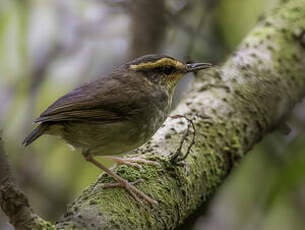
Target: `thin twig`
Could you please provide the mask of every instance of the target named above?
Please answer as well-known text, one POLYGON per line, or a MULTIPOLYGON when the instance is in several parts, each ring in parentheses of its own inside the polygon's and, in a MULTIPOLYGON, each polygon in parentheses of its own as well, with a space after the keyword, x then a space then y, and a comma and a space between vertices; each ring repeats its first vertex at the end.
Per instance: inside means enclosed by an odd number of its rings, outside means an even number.
POLYGON ((176 163, 176 164, 186 159, 189 154, 191 149, 195 142, 195 138, 196 134, 195 126, 192 120, 192 119, 187 118, 186 116, 180 115, 175 115, 170 118, 176 119, 179 118, 183 118, 187 120, 188 122, 187 128, 180 141, 179 147, 178 148, 176 152, 171 158, 171 162, 176 163), (179 158, 179 155, 181 155, 181 152, 184 142, 189 134, 191 126, 192 126, 193 130, 193 135, 192 140, 188 147, 186 152, 183 156, 179 158))

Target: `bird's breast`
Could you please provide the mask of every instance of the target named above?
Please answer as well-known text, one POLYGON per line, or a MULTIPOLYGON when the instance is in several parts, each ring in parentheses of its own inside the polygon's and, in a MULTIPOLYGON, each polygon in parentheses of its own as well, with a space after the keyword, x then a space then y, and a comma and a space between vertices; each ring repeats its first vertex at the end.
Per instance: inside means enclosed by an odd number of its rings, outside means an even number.
POLYGON ((166 95, 167 96, 161 97, 153 103, 150 103, 145 106, 142 107, 145 108, 136 120, 139 125, 139 129, 142 130, 143 135, 146 140, 148 139, 159 129, 166 119, 170 111, 171 103, 172 98, 171 97, 166 95))

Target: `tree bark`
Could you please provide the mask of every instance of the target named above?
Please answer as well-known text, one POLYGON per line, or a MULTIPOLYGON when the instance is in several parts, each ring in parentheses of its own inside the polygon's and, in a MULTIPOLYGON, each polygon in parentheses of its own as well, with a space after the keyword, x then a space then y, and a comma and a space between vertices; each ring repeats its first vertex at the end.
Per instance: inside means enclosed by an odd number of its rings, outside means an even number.
POLYGON ((3 142, 1 138, 1 130, 0 133, 0 204, 1 208, 4 212, 9 218, 10 223, 14 226, 16 230, 22 230, 47 229, 51 230, 56 228, 52 224, 42 219, 37 215, 33 211, 30 206, 27 198, 23 192, 19 190, 14 181, 10 170, 6 154, 3 147, 3 142))
POLYGON ((143 166, 143 170, 131 167, 121 166, 116 170, 118 174, 130 181, 134 181, 140 178, 146 180, 136 185, 139 189, 158 201, 158 205, 152 207, 145 203, 140 205, 123 189, 101 189, 100 184, 112 180, 104 174, 69 205, 66 213, 55 226, 60 229, 173 229, 183 222, 195 209, 208 201, 210 197, 225 179, 235 164, 266 134, 271 131, 279 125, 297 102, 301 100, 305 91, 305 1, 301 0, 289 1, 273 11, 254 28, 244 40, 236 51, 221 67, 205 72, 198 73, 194 83, 193 90, 172 113, 185 116, 193 121, 196 130, 189 128, 189 122, 184 118, 173 119, 169 118, 164 125, 151 140, 130 156, 141 156, 147 159, 159 161, 161 167, 143 166), (170 159, 180 147, 181 138, 185 138, 180 152, 184 155, 191 146, 190 154, 183 165, 174 165, 170 159), (195 141, 192 145, 192 136, 195 135, 195 141))
MULTIPOLYGON (((196 126, 195 143, 192 147, 185 166, 173 165, 169 160, 179 147, 181 138, 187 130, 187 122, 183 119, 168 119, 164 127, 160 129, 150 142, 137 150, 136 157, 144 153, 146 158, 156 160, 160 163, 162 167, 143 167, 145 171, 123 166, 116 171, 130 182, 142 178, 146 181, 136 186, 160 203, 152 208, 147 205, 140 206, 122 189, 101 189, 98 185, 110 179, 104 174, 69 206, 67 214, 60 221, 57 226, 66 228, 73 227, 91 229, 173 229, 178 225, 201 204, 206 202, 230 172, 233 166, 268 132, 274 129, 282 120, 292 108, 303 96, 305 87, 305 31, 305 1, 291 1, 276 9, 253 30, 242 43, 232 57, 220 68, 198 74, 193 91, 177 108, 173 113, 183 115, 193 120, 196 126)), ((181 152, 185 152, 191 141, 191 136, 195 133, 190 131, 189 137, 183 145, 181 152)))

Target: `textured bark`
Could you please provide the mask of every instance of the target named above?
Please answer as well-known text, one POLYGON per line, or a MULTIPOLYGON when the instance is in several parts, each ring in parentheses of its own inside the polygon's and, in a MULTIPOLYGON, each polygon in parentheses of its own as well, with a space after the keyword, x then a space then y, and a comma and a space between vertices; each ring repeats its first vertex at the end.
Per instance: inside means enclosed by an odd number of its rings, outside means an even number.
POLYGON ((162 167, 143 166, 143 170, 131 167, 122 166, 117 169, 117 173, 131 182, 141 178, 145 180, 136 186, 160 203, 152 208, 147 204, 140 206, 133 199, 124 189, 102 189, 99 184, 113 180, 103 173, 97 182, 88 187, 74 202, 70 204, 66 213, 55 226, 62 229, 173 229, 183 222, 196 208, 205 203, 230 172, 233 166, 267 133, 273 130, 291 110, 294 105, 301 99, 305 91, 305 0, 297 0, 289 2, 274 10, 253 29, 241 44, 238 49, 221 68, 199 73, 195 81, 193 90, 183 102, 172 112, 193 119, 196 132, 190 129, 182 148, 182 153, 186 152, 195 133, 195 142, 187 159, 185 165, 173 165, 170 160, 172 155, 179 147, 181 139, 187 131, 187 122, 185 118, 173 119, 169 118, 165 124, 149 142, 137 150, 132 156, 137 156, 143 154, 145 158, 158 161, 162 167))
MULTIPOLYGON (((146 154, 145 158, 157 160, 163 166, 159 167, 144 166, 142 171, 132 167, 122 166, 117 170, 118 174, 131 181, 142 178, 146 181, 136 186, 158 201, 159 205, 154 207, 140 206, 122 189, 100 189, 99 184, 110 180, 108 176, 102 175, 97 182, 85 190, 83 194, 70 205, 66 214, 56 226, 68 228, 73 226, 80 229, 173 229, 200 205, 208 200, 210 196, 224 180, 229 173, 233 165, 240 159, 261 139, 263 135, 275 128, 292 108, 294 104, 302 98, 305 87, 305 58, 304 41, 305 1, 291 1, 280 8, 276 9, 253 30, 242 43, 232 57, 219 69, 205 73, 201 73, 195 82, 193 91, 177 108, 173 113, 183 115, 193 119, 196 127, 196 140, 187 159, 187 166, 174 166, 168 158, 179 148, 180 139, 186 131, 187 123, 184 119, 168 119, 164 127, 159 130, 149 143, 137 150, 137 155, 146 154)), ((191 140, 191 132, 181 151, 185 152, 191 140)))
POLYGON ((2 139, 0 133, 0 205, 5 214, 9 217, 10 223, 14 226, 16 230, 20 230, 49 229, 56 229, 51 223, 45 221, 35 214, 32 210, 29 204, 27 197, 17 187, 12 177, 9 166, 6 153, 4 151, 2 139))

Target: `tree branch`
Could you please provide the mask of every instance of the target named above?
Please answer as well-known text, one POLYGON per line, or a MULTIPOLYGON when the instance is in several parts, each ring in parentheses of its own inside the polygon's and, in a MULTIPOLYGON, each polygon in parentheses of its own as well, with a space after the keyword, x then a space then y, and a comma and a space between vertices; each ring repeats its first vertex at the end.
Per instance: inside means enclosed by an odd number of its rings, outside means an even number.
POLYGON ((0 133, 0 205, 5 214, 9 217, 11 223, 17 230, 38 229, 54 229, 54 226, 37 216, 32 210, 26 197, 17 187, 13 180, 8 163, 7 156, 4 151, 2 139, 0 133))
POLYGON ((165 1, 161 0, 156 0, 152 1, 148 0, 132 0, 128 6, 130 13, 131 24, 130 28, 131 32, 130 47, 129 45, 128 55, 131 59, 148 53, 155 53, 159 50, 166 33, 166 27, 167 21, 165 17, 166 12, 165 1))
MULTIPOLYGON (((185 135, 186 132, 192 132, 184 118, 173 119, 169 118, 165 124, 149 142, 137 150, 132 156, 138 156, 144 154, 145 158, 158 161, 162 167, 145 166, 141 169, 125 166, 117 168, 117 173, 130 181, 145 179, 136 186, 160 203, 156 206, 139 206, 125 190, 119 188, 115 189, 102 189, 100 184, 112 180, 107 175, 102 174, 97 182, 87 188, 68 208, 67 212, 55 226, 60 229, 173 229, 180 224, 199 206, 206 203, 211 195, 219 186, 230 172, 233 166, 268 132, 273 130, 289 112, 295 103, 301 99, 305 91, 305 79, 304 75, 305 67, 304 36, 305 0, 296 0, 288 2, 270 13, 246 38, 235 53, 221 68, 212 70, 205 74, 199 73, 195 81, 194 89, 186 99, 175 109, 173 113, 192 119, 196 132, 195 140, 184 165, 175 165, 170 161, 182 142, 181 154, 185 154, 192 141, 192 135, 185 135), (181 141, 182 136, 185 140, 181 141)), ((1 205, 5 208, 3 194, 19 194, 15 192, 4 193, 1 183, 1 205)), ((21 199, 24 209, 31 215, 27 202, 21 199)), ((29 225, 25 223, 24 230, 29 225)))
MULTIPOLYGON (((132 167, 122 166, 117 169, 118 174, 131 181, 142 178, 146 181, 136 186, 158 201, 159 205, 154 207, 140 206, 122 189, 101 189, 100 183, 109 182, 110 178, 103 173, 97 182, 89 187, 70 205, 66 214, 58 223, 56 227, 68 229, 72 227, 79 229, 173 229, 178 225, 199 206, 206 202, 230 172, 233 166, 268 132, 273 130, 303 96, 305 87, 305 55, 303 43, 304 39, 305 1, 297 0, 288 3, 276 9, 249 34, 232 57, 219 69, 212 70, 205 74, 201 73, 195 81, 193 92, 181 103, 173 113, 185 116, 193 121, 197 130, 194 144, 184 166, 173 165, 170 161, 172 155, 179 147, 180 139, 187 130, 187 124, 184 119, 168 119, 166 123, 150 141, 138 150, 131 156, 138 156, 144 153, 146 158, 159 161, 162 167, 143 166, 143 171, 132 167)), ((181 152, 185 152, 191 142, 191 138, 184 141, 181 152)))

